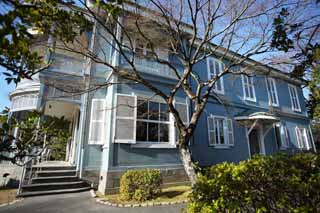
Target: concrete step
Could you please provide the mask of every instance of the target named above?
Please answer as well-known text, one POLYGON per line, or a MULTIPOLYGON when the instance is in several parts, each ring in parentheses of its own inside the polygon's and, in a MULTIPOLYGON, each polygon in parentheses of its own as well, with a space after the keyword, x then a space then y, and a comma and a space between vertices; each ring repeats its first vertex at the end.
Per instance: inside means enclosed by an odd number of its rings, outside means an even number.
POLYGON ((91 187, 83 187, 79 188, 71 189, 55 190, 40 191, 28 192, 23 192, 18 196, 23 197, 33 196, 44 195, 56 194, 73 193, 78 192, 87 191, 91 189, 91 187))
POLYGON ((76 170, 48 170, 46 171, 36 171, 36 175, 34 176, 39 177, 47 177, 64 176, 76 176, 76 170))
POLYGON ((22 191, 25 192, 48 191, 55 190, 74 189, 79 188, 88 187, 88 185, 86 182, 79 180, 80 181, 71 182, 67 182, 49 183, 43 183, 31 184, 23 186, 22 187, 22 191))
POLYGON ((50 183, 65 182, 74 182, 80 179, 76 176, 54 176, 52 177, 40 177, 32 178, 32 184, 46 183, 50 183))

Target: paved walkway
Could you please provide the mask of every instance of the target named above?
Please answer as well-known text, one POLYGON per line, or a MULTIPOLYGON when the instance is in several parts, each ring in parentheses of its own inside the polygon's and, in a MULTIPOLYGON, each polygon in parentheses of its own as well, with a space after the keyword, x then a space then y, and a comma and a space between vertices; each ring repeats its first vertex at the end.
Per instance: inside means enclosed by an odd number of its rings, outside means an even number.
POLYGON ((96 213, 100 212, 115 213, 174 213, 179 213, 184 207, 184 205, 159 206, 151 207, 122 208, 109 207, 109 206, 96 203, 94 199, 91 197, 89 192, 84 192, 80 193, 68 194, 55 195, 41 196, 25 198, 23 201, 4 207, 0 207, 0 213, 58 213, 73 213, 92 212, 96 213))

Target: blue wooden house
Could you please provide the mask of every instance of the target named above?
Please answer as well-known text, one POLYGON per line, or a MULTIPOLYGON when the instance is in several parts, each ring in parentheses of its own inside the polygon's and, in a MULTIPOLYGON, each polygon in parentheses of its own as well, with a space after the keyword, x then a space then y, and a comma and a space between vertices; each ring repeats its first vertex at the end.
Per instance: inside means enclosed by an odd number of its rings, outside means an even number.
MULTIPOLYGON (((70 129, 72 137, 66 148, 67 152, 66 161, 75 166, 79 177, 96 184, 101 193, 112 193, 118 189, 120 176, 128 169, 155 168, 161 169, 165 184, 179 184, 188 181, 184 171, 176 144, 176 131, 173 118, 163 100, 145 87, 139 84, 130 84, 112 74, 109 68, 93 62, 78 55, 57 50, 52 56, 53 60, 52 66, 31 81, 23 80, 10 95, 12 103, 11 111, 14 116, 22 116, 27 111, 36 109, 42 111, 47 115, 64 116, 71 122, 70 129), (79 88, 87 89, 107 80, 116 84, 86 93, 79 93, 79 88)), ((302 90, 303 81, 292 77, 284 72, 262 65, 256 66, 256 62, 248 59, 238 69, 251 67, 253 75, 225 75, 215 85, 214 92, 201 116, 195 132, 189 144, 193 160, 201 166, 207 166, 225 162, 237 162, 251 158, 255 154, 269 155, 279 152, 287 152, 291 153, 304 150, 316 151, 310 128, 310 121, 308 117, 302 90)), ((177 80, 169 68, 149 59, 148 46, 137 39, 134 42, 135 50, 141 54, 135 59, 136 66, 143 77, 164 91, 169 91, 177 80)), ((98 55, 121 69, 130 69, 123 56, 112 48, 112 36, 107 39, 98 35, 105 33, 102 27, 95 25, 95 30, 84 35, 84 40, 96 50, 98 55)), ((195 70, 201 79, 206 79, 218 74, 229 62, 227 57, 221 61, 218 57, 211 56, 197 64, 195 70)), ((183 121, 187 124, 193 107, 191 102, 181 93, 175 99, 175 104, 183 121)), ((179 68, 181 66, 174 56, 168 50, 159 48, 159 55, 179 68)), ((235 57, 240 57, 230 51, 229 54, 235 57)))

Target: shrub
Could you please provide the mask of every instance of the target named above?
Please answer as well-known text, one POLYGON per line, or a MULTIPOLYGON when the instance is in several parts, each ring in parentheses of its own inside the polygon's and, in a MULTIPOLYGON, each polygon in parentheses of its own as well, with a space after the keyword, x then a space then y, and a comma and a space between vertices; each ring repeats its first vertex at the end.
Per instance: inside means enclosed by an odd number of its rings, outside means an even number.
POLYGON ((134 200, 139 202, 148 200, 153 199, 156 195, 160 193, 160 186, 162 181, 161 177, 160 170, 144 169, 146 170, 132 170, 125 172, 122 176, 120 180, 120 199, 125 201, 134 200))
POLYGON ((265 157, 261 156, 257 156, 252 159, 235 164, 231 163, 223 163, 207 169, 204 173, 198 176, 198 180, 191 195, 191 200, 186 211, 191 212, 289 212, 320 212, 320 157, 314 154, 308 153, 301 153, 295 155, 277 154, 279 155, 265 157))

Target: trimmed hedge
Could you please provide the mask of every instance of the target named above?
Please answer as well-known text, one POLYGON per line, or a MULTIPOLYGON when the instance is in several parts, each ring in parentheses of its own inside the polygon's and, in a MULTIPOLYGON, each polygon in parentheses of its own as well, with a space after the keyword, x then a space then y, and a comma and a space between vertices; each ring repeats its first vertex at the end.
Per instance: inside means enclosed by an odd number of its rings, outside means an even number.
POLYGON ((198 180, 191 195, 191 201, 188 206, 187 212, 203 212, 207 213, 212 212, 320 212, 320 156, 309 153, 305 154, 301 153, 293 155, 280 154, 266 157, 261 156, 257 156, 252 159, 235 164, 231 163, 224 163, 208 168, 203 174, 198 176, 198 180))
POLYGON ((120 183, 120 199, 126 201, 134 200, 140 202, 152 199, 161 192, 160 186, 162 182, 161 173, 160 175, 160 170, 150 169, 145 169, 143 170, 131 170, 126 172, 121 176, 120 183))

